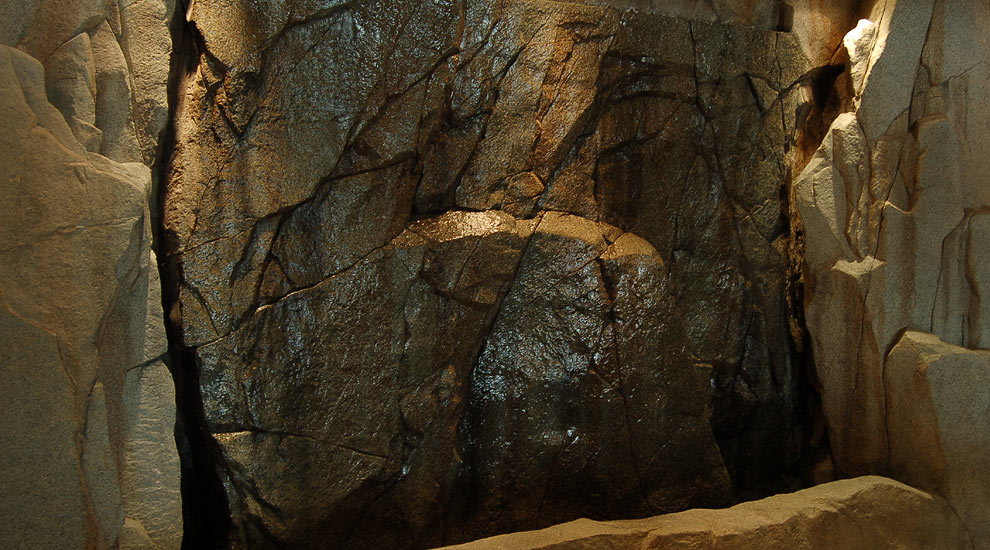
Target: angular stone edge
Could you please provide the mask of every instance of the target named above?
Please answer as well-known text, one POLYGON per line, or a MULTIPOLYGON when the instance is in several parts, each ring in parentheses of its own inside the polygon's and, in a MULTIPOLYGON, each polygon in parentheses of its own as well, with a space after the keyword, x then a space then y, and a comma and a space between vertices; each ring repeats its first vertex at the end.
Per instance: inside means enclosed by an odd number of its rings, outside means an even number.
POLYGON ((990 454, 990 351, 967 349, 947 343, 930 333, 906 331, 888 355, 884 375, 887 397, 887 425, 893 475, 920 488, 943 495, 954 507, 973 533, 977 548, 990 548, 990 470, 986 468, 990 454))
POLYGON ((825 548, 862 549, 884 547, 938 549, 973 549, 973 543, 961 520, 944 500, 890 479, 872 476, 833 482, 789 494, 783 494, 721 510, 696 509, 640 520, 605 522, 582 519, 541 530, 509 534, 443 548, 450 550, 541 550, 570 548, 625 549, 659 548, 668 549, 710 548, 725 549, 764 548, 825 548))

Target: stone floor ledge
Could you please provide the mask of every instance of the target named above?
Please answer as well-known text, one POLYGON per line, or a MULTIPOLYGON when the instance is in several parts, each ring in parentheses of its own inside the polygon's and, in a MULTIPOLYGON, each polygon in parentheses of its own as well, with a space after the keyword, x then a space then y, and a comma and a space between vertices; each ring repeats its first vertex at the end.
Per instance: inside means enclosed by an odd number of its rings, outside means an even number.
POLYGON ((783 494, 721 510, 697 509, 644 519, 602 522, 582 519, 540 530, 503 535, 445 548, 449 550, 606 550, 791 549, 868 550, 887 549, 971 549, 974 545, 961 520, 945 500, 883 477, 867 476, 837 481, 789 494, 783 494))

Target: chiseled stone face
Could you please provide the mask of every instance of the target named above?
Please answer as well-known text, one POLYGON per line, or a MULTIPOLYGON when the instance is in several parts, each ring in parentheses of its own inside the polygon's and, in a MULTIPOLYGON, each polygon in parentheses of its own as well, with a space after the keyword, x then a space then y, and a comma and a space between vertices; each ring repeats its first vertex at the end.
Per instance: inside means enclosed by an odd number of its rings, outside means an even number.
POLYGON ((884 383, 887 397, 886 412, 892 474, 918 488, 943 495, 966 523, 978 549, 988 548, 990 534, 990 476, 984 466, 990 453, 990 391, 990 351, 972 350, 949 344, 929 333, 906 331, 887 356, 884 383))
POLYGON ((807 60, 792 35, 562 2, 278 2, 244 4, 199 0, 187 12, 204 48, 197 67, 184 80, 165 220, 172 260, 181 278, 175 318, 198 365, 207 425, 240 545, 377 547, 401 541, 414 548, 586 516, 618 517, 725 504, 733 499, 728 473, 744 488, 773 477, 797 458, 796 377, 788 340, 785 295, 789 230, 784 194, 807 60))
POLYGON ((806 237, 807 314, 837 465, 843 474, 883 471, 888 459, 884 425, 882 373, 885 356, 904 329, 932 331, 950 343, 978 348, 985 330, 978 296, 985 283, 983 230, 986 205, 986 172, 978 173, 987 156, 972 149, 986 142, 985 131, 973 131, 972 120, 986 121, 990 115, 984 97, 990 45, 985 32, 990 26, 990 11, 980 2, 963 2, 950 8, 941 2, 878 2, 873 11, 875 21, 860 23, 844 40, 852 72, 851 111, 836 118, 817 152, 794 184, 806 237), (974 39, 965 54, 946 30, 950 22, 966 23, 960 31, 974 39))
POLYGON ((147 166, 119 163, 87 150, 64 116, 47 98, 44 68, 38 60, 16 49, 0 45, 0 108, 3 118, 0 200, 4 206, 0 227, 5 242, 0 253, 0 318, 3 350, 0 386, 5 407, 0 435, 4 452, 0 480, 9 497, 3 500, 0 544, 6 548, 115 547, 123 538, 124 523, 143 531, 152 548, 179 548, 183 525, 179 499, 179 463, 173 435, 175 403, 172 381, 160 358, 166 350, 157 267, 150 249, 149 195, 151 182, 147 166))

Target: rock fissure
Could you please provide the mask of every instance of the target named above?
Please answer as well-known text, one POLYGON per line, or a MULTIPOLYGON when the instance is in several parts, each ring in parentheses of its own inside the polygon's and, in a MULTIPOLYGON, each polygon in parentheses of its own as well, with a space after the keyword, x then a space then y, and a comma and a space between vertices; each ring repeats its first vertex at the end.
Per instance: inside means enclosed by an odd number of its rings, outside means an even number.
MULTIPOLYGON (((944 216, 931 211, 936 180, 963 188, 976 180, 958 159, 975 162, 982 143, 968 114, 986 61, 944 61, 962 50, 956 41, 915 50, 898 43, 942 41, 947 9, 913 10, 883 0, 838 50, 840 19, 870 6, 832 7, 811 32, 803 12, 768 4, 759 15, 722 6, 643 5, 637 13, 599 4, 531 1, 274 3, 178 2, 177 10, 151 0, 52 30, 56 50, 40 57, 53 76, 36 92, 39 71, 11 52, 9 84, 50 140, 95 168, 74 171, 76 180, 142 180, 136 170, 112 162, 142 160, 158 144, 152 182, 133 185, 135 197, 150 184, 154 212, 149 215, 159 279, 152 260, 99 262, 94 339, 67 337, 68 309, 12 311, 0 321, 50 327, 64 371, 82 388, 105 388, 74 397, 83 415, 84 471, 85 532, 116 542, 113 491, 103 494, 101 456, 131 462, 132 409, 150 419, 146 393, 163 357, 175 381, 187 546, 291 547, 420 548, 585 517, 609 519, 712 506, 798 487, 829 469, 797 475, 832 439, 837 470, 896 471, 904 452, 893 411, 901 402, 898 362, 913 336, 890 331, 919 323, 980 343, 983 286, 978 223, 969 210, 985 201, 947 194, 944 216), (167 99, 151 97, 155 77, 142 73, 148 50, 130 35, 136 11, 162 8, 172 35, 167 99), (114 303, 151 298, 161 285, 168 353, 148 330, 146 353, 127 352, 122 383, 108 364, 122 326, 143 327, 144 317, 114 303), (874 409, 836 406, 836 383, 855 399, 881 400, 883 429, 849 441, 874 409), (912 284, 922 306, 876 309, 912 284), (849 449, 867 449, 882 436, 880 462, 849 460, 849 449), (821 385, 826 428, 813 427, 816 382, 821 385), (856 350, 821 344, 837 333, 852 334, 856 350), (938 255, 939 270, 915 275, 908 266, 938 255), (104 51, 114 55, 120 91, 111 89, 104 51), (930 239, 917 228, 945 219, 930 239), (123 112, 106 110, 113 92, 123 112), (896 252, 904 234, 911 251, 896 252)), ((147 257, 148 239, 138 238, 140 213, 100 196, 108 215, 74 214, 35 233, 60 237, 31 242, 147 257)), ((163 532, 132 493, 117 491, 129 515, 122 536, 163 532)), ((36 249, 14 239, 0 250, 11 273, 25 279, 25 260, 36 249)), ((47 50, 27 30, 14 42, 29 53, 47 50)), ((120 473, 122 484, 157 466, 120 473)), ((69 203, 91 204, 69 191, 69 203)), ((8 310, 31 302, 17 297, 8 310)))
MULTIPOLYGON (((577 0, 319 1, 143 0, 139 2, 35 0, 0 9, 1 174, 0 325, 3 481, 12 498, 1 502, 0 546, 14 548, 388 548, 415 550, 584 518, 605 520, 715 507, 859 473, 887 473, 948 501, 870 478, 820 487, 811 506, 799 493, 774 499, 761 536, 786 523, 789 535, 814 540, 827 523, 832 542, 909 535, 928 548, 968 528, 976 550, 990 539, 986 377, 990 282, 986 127, 990 10, 976 1, 577 0)), ((563 546, 592 532, 595 543, 664 544, 664 529, 647 520, 631 523, 577 522, 546 535, 563 546)), ((690 534, 710 543, 762 544, 735 520, 753 512, 689 512, 723 531, 690 534)))

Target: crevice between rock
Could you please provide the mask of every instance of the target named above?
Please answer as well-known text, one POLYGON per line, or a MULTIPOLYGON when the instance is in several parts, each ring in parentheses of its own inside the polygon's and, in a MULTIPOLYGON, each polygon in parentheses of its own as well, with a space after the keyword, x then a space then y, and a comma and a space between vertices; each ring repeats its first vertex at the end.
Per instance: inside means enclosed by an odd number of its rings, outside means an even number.
POLYGON ((176 408, 175 439, 181 466, 181 496, 184 534, 182 549, 227 548, 231 522, 229 506, 221 477, 214 465, 219 451, 208 430, 199 383, 199 367, 194 353, 183 345, 179 291, 182 278, 178 255, 168 256, 168 243, 177 237, 166 230, 164 223, 166 189, 171 173, 176 144, 176 121, 179 111, 183 82, 195 71, 199 61, 198 42, 195 30, 185 20, 189 0, 178 0, 170 26, 173 47, 167 88, 169 115, 167 126, 159 142, 158 154, 152 170, 159 183, 156 195, 152 197, 152 214, 153 248, 158 258, 158 266, 162 287, 162 303, 168 347, 164 360, 175 382, 176 408))

